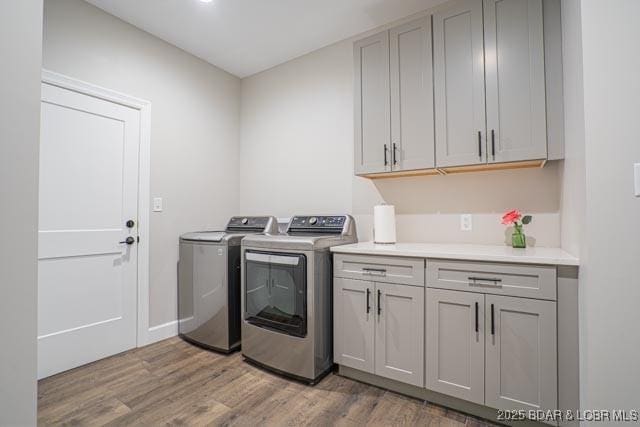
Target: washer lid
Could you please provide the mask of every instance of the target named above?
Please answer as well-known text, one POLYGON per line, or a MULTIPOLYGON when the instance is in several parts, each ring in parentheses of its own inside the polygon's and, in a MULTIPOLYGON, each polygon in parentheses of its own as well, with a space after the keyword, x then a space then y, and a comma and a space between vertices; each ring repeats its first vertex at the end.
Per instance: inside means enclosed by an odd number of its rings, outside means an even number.
POLYGON ((203 231, 201 232, 192 232, 184 234, 181 237, 182 240, 198 241, 215 242, 221 242, 227 234, 226 232, 222 231, 203 231))

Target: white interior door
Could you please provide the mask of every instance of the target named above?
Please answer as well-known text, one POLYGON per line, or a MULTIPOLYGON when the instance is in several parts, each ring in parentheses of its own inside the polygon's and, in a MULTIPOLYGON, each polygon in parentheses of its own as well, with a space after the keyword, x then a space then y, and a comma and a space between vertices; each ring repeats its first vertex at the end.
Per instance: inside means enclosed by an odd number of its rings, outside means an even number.
POLYGON ((42 378, 135 347, 136 343, 137 277, 137 249, 138 163, 140 136, 140 111, 50 84, 42 83, 39 220, 38 347, 38 377, 42 378), (128 237, 134 237, 134 244, 119 243, 128 237), (126 227, 128 219, 135 222, 134 227, 126 227))

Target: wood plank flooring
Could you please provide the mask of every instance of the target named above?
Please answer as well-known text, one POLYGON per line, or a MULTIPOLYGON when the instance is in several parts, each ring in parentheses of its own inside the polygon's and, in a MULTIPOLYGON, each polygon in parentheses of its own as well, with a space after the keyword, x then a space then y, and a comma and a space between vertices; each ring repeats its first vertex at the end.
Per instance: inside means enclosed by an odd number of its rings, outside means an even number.
POLYGON ((124 353, 41 380, 38 389, 38 423, 43 426, 52 425, 110 426, 133 425, 139 426, 176 425, 237 425, 248 426, 267 425, 278 426, 323 425, 359 426, 363 425, 486 426, 491 424, 473 417, 332 374, 315 386, 311 387, 274 375, 243 362, 240 353, 226 356, 206 351, 187 343, 176 337, 149 346, 124 353))

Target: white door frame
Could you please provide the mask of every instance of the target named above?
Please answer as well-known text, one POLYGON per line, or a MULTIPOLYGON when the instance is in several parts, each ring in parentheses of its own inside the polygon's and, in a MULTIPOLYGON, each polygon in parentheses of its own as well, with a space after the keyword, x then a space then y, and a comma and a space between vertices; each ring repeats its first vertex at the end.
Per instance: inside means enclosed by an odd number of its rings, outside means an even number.
POLYGON ((137 245, 138 255, 137 280, 137 337, 136 342, 137 348, 151 343, 149 331, 149 231, 150 211, 149 207, 150 195, 150 118, 151 102, 137 98, 57 73, 42 69, 42 82, 48 84, 139 110, 140 114, 139 176, 138 181, 138 234, 140 239, 137 245))

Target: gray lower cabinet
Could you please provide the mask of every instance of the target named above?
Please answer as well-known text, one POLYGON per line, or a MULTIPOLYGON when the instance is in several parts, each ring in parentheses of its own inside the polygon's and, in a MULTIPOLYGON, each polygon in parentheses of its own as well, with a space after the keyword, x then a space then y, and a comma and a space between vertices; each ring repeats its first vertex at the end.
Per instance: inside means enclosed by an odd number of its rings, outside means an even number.
POLYGON ((333 295, 334 311, 334 363, 496 409, 513 410, 554 410, 559 407, 558 342, 557 310, 561 305, 557 295, 558 281, 556 267, 475 261, 464 261, 350 254, 335 254, 333 295))
POLYGON ((424 385, 423 371, 424 349, 423 339, 424 335, 424 287, 411 286, 383 283, 376 283, 376 305, 377 311, 375 345, 375 374, 388 378, 421 387, 424 385))
POLYGON ((341 278, 334 278, 333 293, 334 319, 334 362, 349 367, 367 372, 374 372, 374 337, 375 315, 373 307, 374 282, 341 278))
POLYGON ((556 302, 504 296, 486 295, 485 310, 487 314, 486 339, 485 405, 499 409, 553 410, 557 408, 557 339, 556 302))
POLYGON ((484 294, 436 289, 426 289, 426 388, 448 395, 483 405, 485 401, 485 333, 484 310, 484 294))
POLYGON ((523 265, 503 263, 492 263, 472 261, 446 260, 428 260, 427 265, 427 281, 431 287, 455 290, 532 298, 537 299, 556 300, 557 275, 555 266, 532 265, 523 265))
POLYGON ((334 362, 346 366, 420 387, 424 386, 424 356, 423 352, 424 322, 424 287, 364 281, 337 277, 334 280, 334 362))
POLYGON ((553 268, 542 266, 443 260, 427 260, 426 318, 425 334, 426 340, 426 387, 435 391, 496 409, 515 410, 555 410, 558 406, 557 330, 556 274, 553 268))
POLYGON ((397 257, 389 257, 358 255, 348 255, 336 254, 334 257, 334 273, 336 277, 364 280, 387 283, 394 283, 424 287, 425 279, 425 263, 424 259, 397 257))

